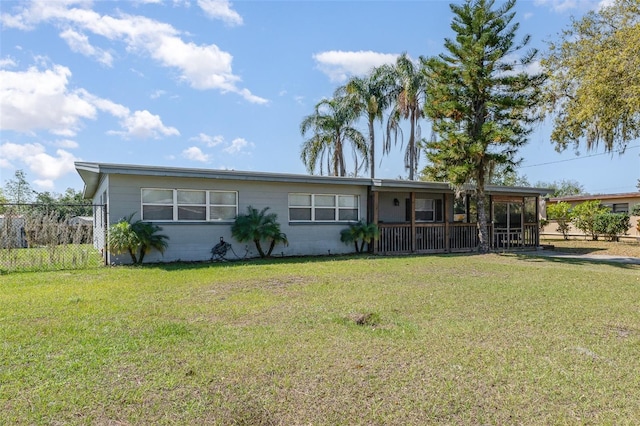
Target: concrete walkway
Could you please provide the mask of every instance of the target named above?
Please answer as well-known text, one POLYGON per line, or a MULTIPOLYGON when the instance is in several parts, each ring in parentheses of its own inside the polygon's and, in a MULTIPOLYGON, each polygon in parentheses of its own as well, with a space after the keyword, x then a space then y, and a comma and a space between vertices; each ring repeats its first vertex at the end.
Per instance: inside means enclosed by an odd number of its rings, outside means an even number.
POLYGON ((603 262, 609 262, 640 265, 640 258, 632 257, 591 254, 575 254, 563 253, 552 250, 537 250, 535 251, 526 251, 521 253, 523 254, 541 257, 566 258, 567 259, 578 259, 603 262))

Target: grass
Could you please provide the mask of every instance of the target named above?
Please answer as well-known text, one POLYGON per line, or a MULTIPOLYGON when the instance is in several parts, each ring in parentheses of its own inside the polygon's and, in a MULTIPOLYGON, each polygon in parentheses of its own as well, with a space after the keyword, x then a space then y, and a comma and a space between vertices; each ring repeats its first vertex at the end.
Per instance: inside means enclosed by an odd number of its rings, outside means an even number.
POLYGON ((232 263, 107 268, 79 271, 19 273, 0 276, 0 411, 6 424, 221 424, 282 425, 307 424, 640 424, 640 266, 588 262, 583 260, 527 257, 514 255, 293 259, 232 263))
POLYGON ((43 247, 25 248, 0 248, 0 275, 6 273, 60 270, 71 269, 84 269, 94 267, 99 267, 104 264, 101 254, 90 244, 57 244, 43 247))
POLYGON ((557 239, 541 239, 541 244, 553 245, 555 251, 574 254, 584 254, 607 255, 629 257, 635 257, 640 258, 640 241, 630 242, 625 241, 617 242, 610 242, 602 240, 595 241, 584 239, 575 239, 565 240, 557 239))

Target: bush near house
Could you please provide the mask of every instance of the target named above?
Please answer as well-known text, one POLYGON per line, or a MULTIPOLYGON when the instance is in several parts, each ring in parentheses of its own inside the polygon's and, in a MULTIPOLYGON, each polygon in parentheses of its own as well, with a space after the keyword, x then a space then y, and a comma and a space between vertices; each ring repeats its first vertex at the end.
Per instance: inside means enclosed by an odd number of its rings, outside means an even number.
POLYGON ((631 227, 629 214, 623 213, 612 213, 609 212, 601 214, 595 216, 594 225, 594 231, 598 234, 606 236, 609 241, 619 241, 619 235, 624 235, 631 227))
POLYGON ((270 257, 274 248, 277 243, 281 243, 288 245, 287 235, 281 232, 280 224, 277 221, 277 213, 267 213, 270 207, 266 207, 260 211, 248 205, 246 214, 238 215, 231 229, 232 234, 235 239, 240 242, 254 242, 257 250, 261 258, 270 257), (261 244, 262 240, 269 243, 268 251, 265 253, 261 244))
POLYGON ((571 205, 566 202, 559 202, 555 204, 550 204, 547 208, 547 212, 548 218, 552 220, 556 220, 558 227, 557 225, 556 232, 561 232, 565 240, 568 240, 569 232, 571 228, 570 224, 572 219, 571 212, 571 205))
POLYGON ((163 229, 157 225, 139 220, 131 223, 133 214, 128 217, 122 219, 117 223, 111 226, 109 230, 108 246, 110 251, 114 254, 128 253, 134 264, 142 264, 146 254, 155 249, 163 253, 168 245, 167 241, 170 237, 157 233, 163 229))
POLYGON ((355 224, 350 224, 348 228, 341 231, 340 240, 346 244, 354 244, 357 253, 362 253, 364 250, 365 244, 369 244, 378 239, 379 237, 379 229, 377 225, 373 223, 364 223, 361 221, 355 224))
POLYGON ((595 226, 597 216, 609 212, 608 208, 602 205, 600 200, 590 200, 579 204, 574 207, 571 212, 571 220, 576 228, 591 236, 593 240, 598 240, 598 233, 595 226))

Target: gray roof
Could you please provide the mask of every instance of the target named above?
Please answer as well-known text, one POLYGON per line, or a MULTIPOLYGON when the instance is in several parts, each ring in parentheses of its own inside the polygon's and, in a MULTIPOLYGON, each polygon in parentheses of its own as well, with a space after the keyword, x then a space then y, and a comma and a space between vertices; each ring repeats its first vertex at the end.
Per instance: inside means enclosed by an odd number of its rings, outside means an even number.
MULTIPOLYGON (((118 164, 87 162, 76 162, 75 167, 84 182, 84 198, 93 198, 103 177, 110 174, 127 175, 196 178, 288 183, 348 185, 371 187, 371 191, 424 191, 453 192, 452 187, 448 183, 434 182, 362 178, 308 175, 212 169, 184 168, 157 166, 118 164)), ((544 195, 550 191, 546 188, 487 186, 486 191, 493 193, 532 195, 544 195)))

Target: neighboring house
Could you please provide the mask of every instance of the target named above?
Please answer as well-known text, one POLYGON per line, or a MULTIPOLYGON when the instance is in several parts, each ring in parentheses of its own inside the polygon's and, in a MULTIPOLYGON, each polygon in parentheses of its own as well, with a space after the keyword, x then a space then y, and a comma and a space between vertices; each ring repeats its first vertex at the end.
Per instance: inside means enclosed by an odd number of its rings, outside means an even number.
POLYGON ((92 226, 94 221, 94 220, 93 216, 73 216, 75 217, 71 217, 68 221, 68 224, 74 226, 92 226))
MULTIPOLYGON (((630 193, 606 194, 588 195, 584 195, 561 197, 557 197, 546 200, 546 205, 555 204, 561 202, 567 202, 573 207, 583 202, 597 200, 603 205, 610 208, 613 213, 626 213, 630 214, 632 209, 636 204, 640 204, 640 192, 632 192, 630 193)), ((637 225, 640 217, 636 216, 631 216, 631 227, 627 234, 634 238, 640 236, 640 234, 637 229, 637 225)), ((556 231, 557 224, 551 220, 550 223, 544 227, 541 233, 545 235, 562 235, 556 231)), ((583 237, 584 233, 572 226, 570 230, 570 236, 576 236, 583 237)))
MULTIPOLYGON (((156 223, 169 238, 165 255, 153 251, 145 258, 151 261, 199 261, 211 259, 211 248, 222 238, 231 244, 238 255, 258 256, 253 245, 241 244, 232 238, 231 227, 237 215, 245 213, 248 205, 260 209, 267 207, 277 215, 283 232, 288 236, 289 246, 277 245, 274 254, 283 256, 340 254, 353 252, 353 246, 340 242, 340 232, 350 224, 360 221, 377 223, 380 229, 380 238, 373 246, 374 253, 437 253, 474 250, 478 243, 475 204, 471 198, 455 199, 453 190, 445 183, 362 178, 336 177, 131 165, 78 162, 74 165, 85 183, 84 196, 95 204, 106 205, 106 217, 93 220, 97 233, 133 213, 133 218, 156 223)), ((497 249, 535 247, 539 245, 538 230, 542 196, 549 189, 489 186, 487 190, 489 205, 491 245, 497 249)), ((128 263, 127 255, 107 258, 110 263, 128 263)))

